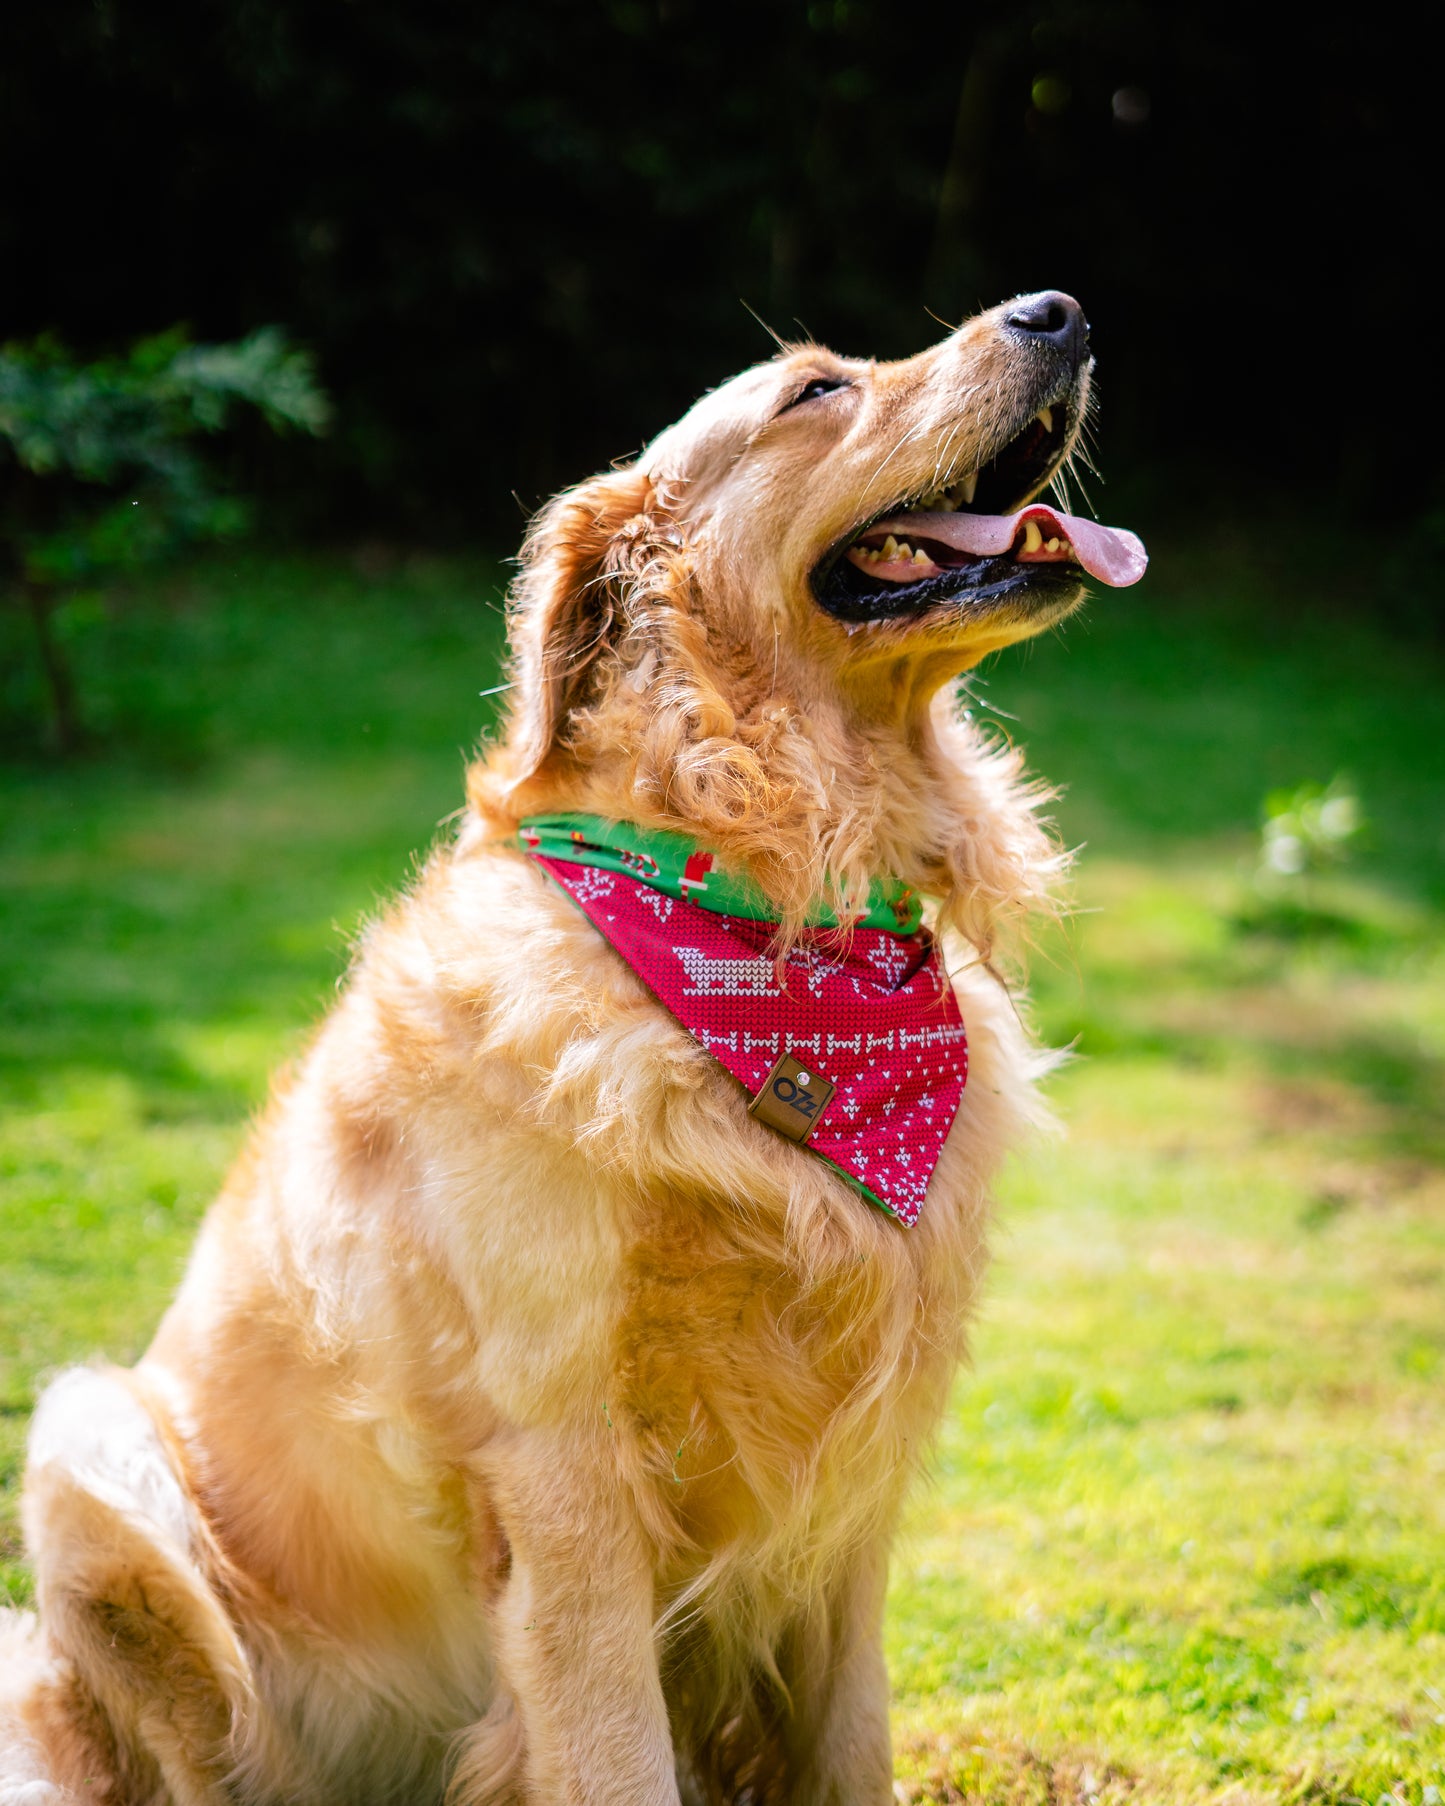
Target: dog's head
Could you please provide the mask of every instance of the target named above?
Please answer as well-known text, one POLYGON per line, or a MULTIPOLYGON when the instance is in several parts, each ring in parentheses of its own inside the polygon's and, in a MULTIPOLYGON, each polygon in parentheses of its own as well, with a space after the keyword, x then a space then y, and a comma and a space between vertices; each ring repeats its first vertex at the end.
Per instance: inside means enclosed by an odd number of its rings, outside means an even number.
POLYGON ((782 607, 839 669, 949 647, 955 668, 1059 619, 1081 600, 1083 569, 1065 551, 1042 544, 1022 559, 1011 542, 998 554, 974 554, 947 515, 996 517, 1016 512, 1059 472, 1077 444, 1088 402, 1091 363, 1087 324, 1076 302, 1053 293, 1013 302, 971 321, 937 346, 903 362, 884 364, 843 359, 815 345, 795 347, 710 394, 645 452, 639 467, 676 498, 674 512, 701 560, 745 587, 767 607, 782 607), (855 632, 814 634, 818 612, 855 632))
MULTIPOLYGON (((1084 425, 1092 364, 1083 312, 1069 297, 1052 292, 1012 301, 976 318, 924 353, 893 364, 845 359, 815 345, 793 346, 713 391, 631 463, 563 493, 537 516, 524 551, 513 611, 514 698, 504 749, 491 768, 516 810, 568 807, 700 828, 743 858, 771 853, 797 870, 847 867, 862 811, 877 824, 909 811, 864 782, 889 767, 904 790, 931 776, 930 703, 936 692, 989 652, 1057 622, 1081 602, 1085 574, 1118 551, 1086 538, 1109 532, 1042 508, 1013 518, 1069 461, 1084 425), (777 824, 787 812, 814 822, 810 854, 781 855, 777 824)), ((876 856, 896 866, 914 822, 882 836, 876 856)))

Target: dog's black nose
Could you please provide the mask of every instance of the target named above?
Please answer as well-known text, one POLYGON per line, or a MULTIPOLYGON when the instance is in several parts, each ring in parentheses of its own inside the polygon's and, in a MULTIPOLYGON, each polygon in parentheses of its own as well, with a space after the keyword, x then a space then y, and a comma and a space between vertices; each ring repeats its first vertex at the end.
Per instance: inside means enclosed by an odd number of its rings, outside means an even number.
POLYGON ((1021 297, 1010 306, 1004 321, 1005 325, 1077 360, 1083 356, 1088 346, 1088 323, 1078 302, 1062 291, 1044 291, 1032 295, 1021 297))

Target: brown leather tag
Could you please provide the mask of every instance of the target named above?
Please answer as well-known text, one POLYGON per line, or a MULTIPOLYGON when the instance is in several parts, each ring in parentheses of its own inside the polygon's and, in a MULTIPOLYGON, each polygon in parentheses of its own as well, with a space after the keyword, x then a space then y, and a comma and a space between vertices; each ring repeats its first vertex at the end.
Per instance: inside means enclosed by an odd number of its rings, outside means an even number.
POLYGON ((805 1064, 786 1051, 773 1067, 749 1105, 749 1114, 794 1142, 806 1142, 833 1096, 836 1087, 809 1064, 805 1064))

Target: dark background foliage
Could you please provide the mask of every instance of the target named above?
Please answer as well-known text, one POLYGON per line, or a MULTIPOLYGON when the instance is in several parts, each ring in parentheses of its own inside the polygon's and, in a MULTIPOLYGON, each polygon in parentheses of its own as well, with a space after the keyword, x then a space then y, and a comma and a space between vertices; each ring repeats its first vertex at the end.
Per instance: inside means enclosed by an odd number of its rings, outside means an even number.
POLYGON ((639 445, 703 389, 770 348, 744 300, 785 335, 807 330, 853 353, 907 353, 977 306, 1045 284, 1077 292, 1095 322, 1106 472, 1140 472, 1158 497, 1259 515, 1312 508, 1404 523, 1423 549, 1438 536, 1441 456, 1428 421, 1436 320, 1418 249, 1428 237, 1430 79, 1377 12, 1289 17, 1258 5, 1150 7, 1133 0, 1062 0, 938 11, 875 0, 596 0, 205 0, 165 9, 124 0, 54 0, 11 10, 0 34, 0 263, 6 336, 52 328, 87 349, 184 320, 201 339, 228 338, 275 320, 312 345, 339 415, 326 447, 242 442, 242 478, 288 498, 304 525, 423 533, 516 526, 516 507, 639 445))

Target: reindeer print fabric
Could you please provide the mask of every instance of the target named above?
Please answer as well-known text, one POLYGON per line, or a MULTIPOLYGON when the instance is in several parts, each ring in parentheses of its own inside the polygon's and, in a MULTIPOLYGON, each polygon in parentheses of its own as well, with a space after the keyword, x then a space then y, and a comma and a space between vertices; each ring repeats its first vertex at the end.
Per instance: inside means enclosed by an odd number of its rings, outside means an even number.
POLYGON ((910 1226, 917 1221, 943 1142, 956 1115, 967 1076, 967 1036, 933 936, 924 928, 905 935, 880 928, 856 927, 846 945, 836 930, 810 930, 790 952, 780 984, 772 944, 775 922, 720 913, 653 886, 629 872, 543 854, 524 828, 522 844, 694 1037, 753 1095, 787 1053, 834 1086, 805 1150, 830 1162, 872 1201, 910 1226))

